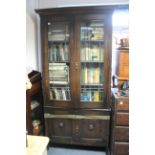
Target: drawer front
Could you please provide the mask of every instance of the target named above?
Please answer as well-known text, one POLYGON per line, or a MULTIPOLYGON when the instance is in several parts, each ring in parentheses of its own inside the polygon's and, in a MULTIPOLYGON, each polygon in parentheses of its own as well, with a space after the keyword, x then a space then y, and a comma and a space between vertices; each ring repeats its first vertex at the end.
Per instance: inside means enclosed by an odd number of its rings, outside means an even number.
POLYGON ((72 139, 72 125, 71 125, 72 123, 70 119, 53 118, 49 118, 47 119, 46 117, 45 121, 46 125, 46 135, 51 138, 50 139, 52 143, 71 143, 72 139))
POLYGON ((108 139, 109 125, 109 120, 99 120, 87 119, 84 119, 80 120, 73 120, 73 135, 74 141, 79 142, 85 145, 99 146, 103 146, 106 145, 108 139))
POLYGON ((127 113, 117 113, 116 116, 116 125, 121 125, 128 126, 129 124, 129 114, 127 113))
POLYGON ((129 143, 115 143, 114 146, 115 144, 114 149, 115 154, 113 155, 129 155, 129 143))
POLYGON ((115 127, 115 141, 119 141, 128 142, 129 140, 129 128, 127 127, 115 127))
POLYGON ((129 111, 129 101, 127 100, 118 100, 116 103, 116 110, 119 111, 129 111))

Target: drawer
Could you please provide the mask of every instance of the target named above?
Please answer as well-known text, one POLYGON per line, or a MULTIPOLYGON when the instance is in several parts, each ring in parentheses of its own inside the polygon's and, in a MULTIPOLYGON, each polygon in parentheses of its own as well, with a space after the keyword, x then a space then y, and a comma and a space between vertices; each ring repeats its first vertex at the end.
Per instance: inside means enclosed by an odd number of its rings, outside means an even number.
POLYGON ((129 140, 129 128, 127 127, 115 127, 115 141, 119 141, 128 142, 129 140))
POLYGON ((127 100, 118 100, 116 103, 116 110, 119 111, 129 111, 129 101, 127 100))
POLYGON ((115 155, 129 155, 129 143, 123 143, 115 142, 114 147, 114 149, 115 155))
POLYGON ((116 116, 116 125, 120 125, 127 126, 129 125, 129 114, 127 113, 117 113, 116 116))

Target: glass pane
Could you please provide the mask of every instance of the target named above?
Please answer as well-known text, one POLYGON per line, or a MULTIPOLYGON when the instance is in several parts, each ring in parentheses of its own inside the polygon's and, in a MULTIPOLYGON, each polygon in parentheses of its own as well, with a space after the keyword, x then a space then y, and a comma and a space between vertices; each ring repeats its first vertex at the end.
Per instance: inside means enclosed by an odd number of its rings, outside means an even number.
POLYGON ((70 85, 69 78, 70 58, 69 43, 70 36, 69 33, 69 23, 65 22, 49 22, 48 25, 48 44, 49 68, 49 72, 50 98, 52 100, 62 100, 67 101, 65 100, 70 100, 70 85))
POLYGON ((81 101, 84 102, 99 102, 103 101, 104 89, 103 91, 104 75, 104 25, 103 21, 96 21, 95 20, 84 23, 81 24, 80 44, 80 51, 81 71, 80 81, 81 85, 81 101))

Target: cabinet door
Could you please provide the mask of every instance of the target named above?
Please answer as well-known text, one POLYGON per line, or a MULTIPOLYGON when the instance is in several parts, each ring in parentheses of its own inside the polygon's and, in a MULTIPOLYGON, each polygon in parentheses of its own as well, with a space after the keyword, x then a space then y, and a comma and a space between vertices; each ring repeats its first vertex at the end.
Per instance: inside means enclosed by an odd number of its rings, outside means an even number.
POLYGON ((79 94, 80 106, 86 108, 100 108, 107 107, 107 100, 110 83, 109 84, 110 77, 110 73, 111 51, 111 46, 110 39, 108 39, 108 37, 110 38, 111 33, 110 29, 111 25, 109 21, 110 21, 111 17, 109 16, 107 21, 107 17, 103 15, 88 15, 90 16, 85 16, 81 17, 80 15, 78 22, 79 24, 77 29, 79 30, 79 38, 76 39, 79 41, 78 48, 78 54, 77 59, 78 57, 80 63, 79 76, 79 94))
POLYGON ((107 144, 108 136, 108 129, 109 131, 108 124, 109 122, 106 120, 93 120, 89 119, 91 120, 81 120, 81 140, 83 143, 87 143, 91 145, 105 145, 107 144))
POLYGON ((66 18, 60 17, 56 18, 48 17, 50 18, 45 20, 44 26, 46 27, 44 35, 45 34, 46 35, 45 44, 44 61, 45 66, 44 73, 45 71, 46 98, 46 102, 45 104, 56 107, 68 107, 72 105, 73 95, 72 96, 72 91, 73 91, 71 86, 74 80, 74 74, 72 71, 72 67, 73 67, 72 63, 74 60, 74 52, 72 51, 73 47, 73 28, 71 20, 66 18))
POLYGON ((46 135, 50 138, 52 143, 71 143, 72 139, 72 121, 71 119, 55 118, 47 118, 49 119, 45 119, 46 127, 46 135))

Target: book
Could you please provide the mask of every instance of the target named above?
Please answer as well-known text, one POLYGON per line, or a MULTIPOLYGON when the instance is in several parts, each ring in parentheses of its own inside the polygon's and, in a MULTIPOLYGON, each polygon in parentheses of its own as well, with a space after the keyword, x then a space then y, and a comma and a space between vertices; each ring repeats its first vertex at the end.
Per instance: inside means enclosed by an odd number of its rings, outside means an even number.
POLYGON ((65 92, 66 98, 66 100, 70 100, 70 90, 68 88, 65 92))
POLYGON ((104 81, 104 71, 101 67, 100 72, 100 83, 103 83, 104 81))
POLYGON ((55 95, 55 99, 58 100, 60 99, 60 95, 57 89, 56 88, 53 90, 55 95))
POLYGON ((52 60, 55 61, 57 60, 57 50, 56 45, 53 45, 52 50, 52 60))
POLYGON ((81 61, 85 61, 86 60, 85 53, 85 48, 81 47, 81 61))
POLYGON ((48 51, 49 49, 49 61, 53 61, 53 54, 52 47, 49 47, 48 51))
POLYGON ((60 60, 63 60, 61 61, 65 60, 64 49, 63 44, 60 44, 59 47, 60 60))
POLYGON ((100 69, 101 68, 98 67, 94 68, 93 81, 94 84, 99 84, 100 80, 100 69))
POLYGON ((67 100, 66 95, 64 88, 62 88, 62 92, 63 100, 67 100))
POLYGON ((94 80, 93 75, 94 77, 94 69, 95 68, 91 67, 87 69, 88 74, 87 75, 87 81, 89 84, 93 84, 94 80))
POLYGON ((88 77, 87 72, 88 72, 87 69, 88 71, 87 67, 84 67, 84 83, 87 84, 88 82, 87 75, 88 77))
POLYGON ((99 56, 100 58, 99 51, 99 47, 97 45, 93 45, 92 52, 92 60, 95 61, 99 61, 99 56))
POLYGON ((94 101, 97 102, 99 101, 99 91, 94 91, 94 101))
POLYGON ((64 46, 64 50, 65 60, 68 61, 69 59, 69 47, 66 43, 64 46))
POLYGON ((87 92, 87 97, 88 101, 92 101, 92 92, 90 91, 87 92))
POLYGON ((85 49, 85 60, 88 61, 89 59, 89 48, 87 46, 85 49))
POLYGON ((55 98, 54 95, 53 91, 51 90, 49 91, 50 95, 50 100, 53 100, 55 98))
POLYGON ((102 48, 100 48, 99 53, 99 57, 100 59, 98 60, 103 61, 104 61, 104 49, 102 48))
POLYGON ((50 84, 60 84, 58 85, 65 84, 66 85, 70 83, 67 81, 49 81, 50 84))

